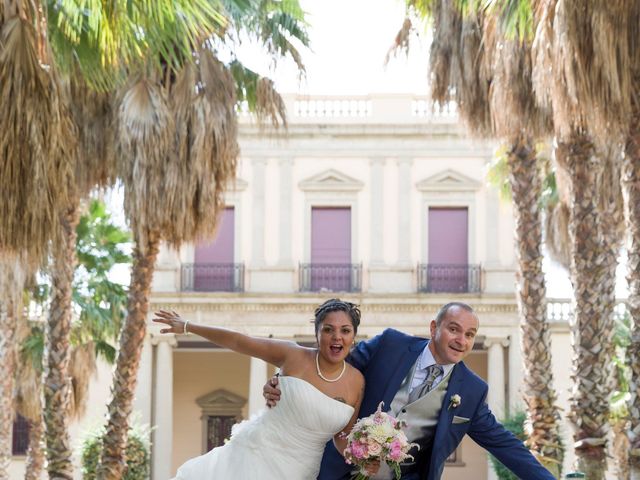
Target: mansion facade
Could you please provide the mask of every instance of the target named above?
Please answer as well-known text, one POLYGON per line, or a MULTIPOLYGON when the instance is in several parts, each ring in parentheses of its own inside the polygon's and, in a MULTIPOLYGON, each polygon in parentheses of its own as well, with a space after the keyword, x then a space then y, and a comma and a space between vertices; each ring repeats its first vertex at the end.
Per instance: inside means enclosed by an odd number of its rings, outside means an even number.
MULTIPOLYGON (((225 327, 253 335, 291 340, 310 347, 315 343, 312 319, 315 306, 334 296, 359 304, 363 314, 357 339, 366 340, 390 327, 427 337, 429 322, 443 304, 453 300, 471 303, 480 317, 479 336, 466 364, 489 383, 489 405, 498 418, 521 406, 522 365, 515 288, 514 220, 510 205, 500 201, 497 192, 486 184, 485 173, 496 145, 467 137, 453 109, 432 113, 426 98, 403 95, 369 95, 357 98, 285 96, 289 128, 275 131, 255 124, 249 116, 241 116, 239 135, 241 154, 236 180, 229 188, 216 237, 174 251, 161 248, 152 287, 150 311, 172 309, 193 322, 225 327)), ((184 461, 223 443, 233 424, 263 409, 262 387, 275 370, 263 362, 216 347, 195 336, 163 335, 150 323, 141 361, 135 404, 141 421, 152 425, 152 480, 170 479, 184 461)), ((560 404, 567 405, 570 356, 567 304, 554 303, 550 311, 555 378, 560 404)), ((495 479, 485 451, 467 437, 447 462, 443 479, 495 479)), ((108 395, 110 377, 106 366, 94 383, 89 414, 101 417, 108 395)))

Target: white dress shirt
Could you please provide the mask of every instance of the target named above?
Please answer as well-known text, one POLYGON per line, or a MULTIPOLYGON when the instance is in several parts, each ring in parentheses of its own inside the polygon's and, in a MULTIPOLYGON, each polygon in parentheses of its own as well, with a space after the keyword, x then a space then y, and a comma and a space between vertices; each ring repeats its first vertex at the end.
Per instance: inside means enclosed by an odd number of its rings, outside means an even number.
MULTIPOLYGON (((419 357, 417 363, 411 385, 411 391, 416 387, 422 384, 426 378, 426 368, 437 363, 434 358, 427 344, 419 357)), ((431 389, 435 388, 451 370, 455 364, 449 364, 445 365, 441 365, 443 368, 443 373, 436 378, 431 387, 431 389)))

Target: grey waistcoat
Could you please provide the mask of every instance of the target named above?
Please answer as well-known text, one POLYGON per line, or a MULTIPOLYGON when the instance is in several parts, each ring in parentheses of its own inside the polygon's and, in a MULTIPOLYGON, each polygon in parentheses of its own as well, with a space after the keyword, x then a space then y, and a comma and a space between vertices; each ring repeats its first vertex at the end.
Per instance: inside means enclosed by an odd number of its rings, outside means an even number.
MULTIPOLYGON (((412 403, 408 403, 412 380, 417 364, 417 360, 401 384, 399 389, 391 402, 390 413, 397 418, 405 421, 407 425, 404 430, 408 440, 419 444, 422 452, 430 446, 436 429, 442 404, 447 390, 449 379, 453 369, 449 371, 436 387, 412 403)), ((385 463, 380 469, 374 479, 389 479, 394 478, 385 463)))

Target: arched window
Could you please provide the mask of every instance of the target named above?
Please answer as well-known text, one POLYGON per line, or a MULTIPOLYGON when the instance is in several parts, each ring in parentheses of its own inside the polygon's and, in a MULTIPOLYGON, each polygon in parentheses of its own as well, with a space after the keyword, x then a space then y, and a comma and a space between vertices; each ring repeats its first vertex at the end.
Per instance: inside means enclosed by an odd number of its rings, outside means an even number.
POLYGON ((246 399, 233 393, 223 389, 219 389, 214 391, 199 398, 196 401, 202 412, 201 418, 202 422, 202 448, 204 453, 218 446, 223 445, 225 440, 229 438, 232 426, 242 420, 242 410, 247 401, 246 399))

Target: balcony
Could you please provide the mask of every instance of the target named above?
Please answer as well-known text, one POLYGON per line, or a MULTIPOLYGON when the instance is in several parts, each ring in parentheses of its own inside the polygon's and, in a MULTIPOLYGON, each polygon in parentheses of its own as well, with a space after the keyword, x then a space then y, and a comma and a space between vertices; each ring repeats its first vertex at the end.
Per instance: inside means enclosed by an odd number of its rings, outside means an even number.
POLYGON ((240 263, 202 263, 192 264, 183 264, 181 268, 181 291, 210 292, 244 292, 244 264, 240 263))
POLYGON ((481 292, 481 269, 480 265, 432 264, 418 264, 418 291, 428 293, 477 293, 481 292))
POLYGON ((362 287, 362 264, 299 264, 299 283, 301 292, 360 292, 362 287))

